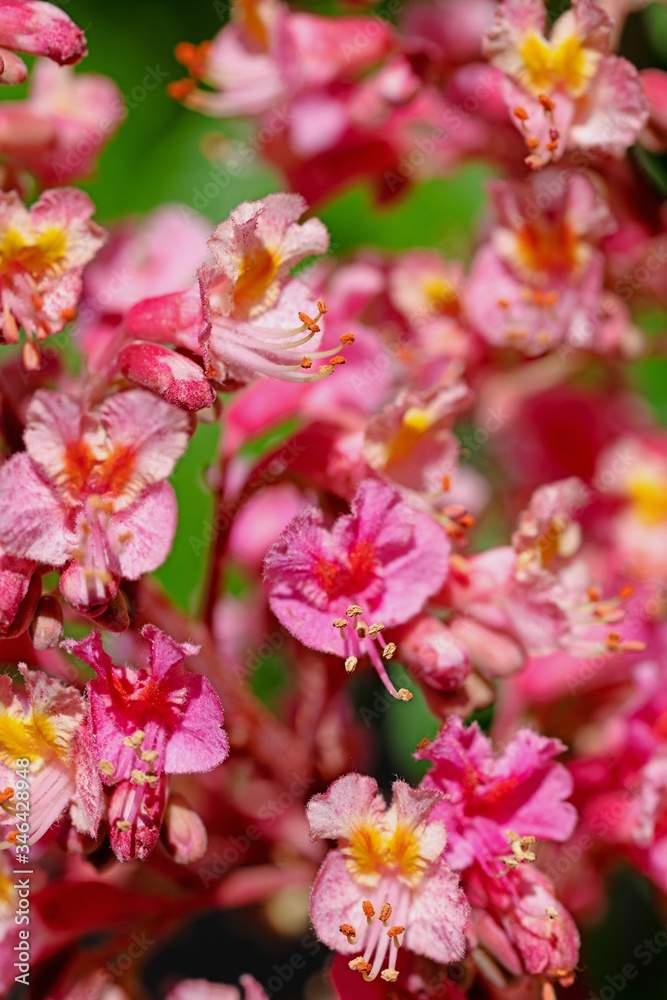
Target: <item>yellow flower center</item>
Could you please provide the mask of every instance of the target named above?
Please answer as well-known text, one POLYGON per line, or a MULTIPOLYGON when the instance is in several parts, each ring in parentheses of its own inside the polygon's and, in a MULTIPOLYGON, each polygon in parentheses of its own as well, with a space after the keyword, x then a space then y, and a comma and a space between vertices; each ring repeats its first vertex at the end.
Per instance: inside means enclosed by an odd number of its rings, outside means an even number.
POLYGON ((400 425, 388 445, 386 461, 387 465, 394 462, 399 462, 407 458, 433 423, 432 413, 427 409, 416 407, 410 407, 406 412, 400 425))
POLYGON ((62 229, 52 228, 28 236, 24 233, 14 229, 7 230, 0 241, 0 271, 19 267, 35 275, 58 270, 58 265, 64 257, 67 249, 67 235, 62 229))
POLYGON ((457 304, 458 300, 457 290, 451 282, 442 277, 432 275, 423 281, 423 290, 428 303, 434 310, 439 312, 448 310, 457 304))
POLYGON ((393 830, 388 830, 379 825, 362 825, 355 830, 347 846, 343 848, 343 853, 347 855, 347 865, 351 875, 356 881, 366 885, 375 885, 383 875, 390 874, 413 886, 420 881, 427 864, 420 854, 420 839, 413 827, 398 824, 393 830))
POLYGON ((656 470, 645 469, 630 478, 628 485, 628 492, 636 513, 640 520, 647 525, 657 525, 667 520, 667 478, 660 476, 656 470))
POLYGON ((279 256, 263 246, 244 256, 241 265, 240 274, 234 289, 234 305, 236 309, 244 313, 251 314, 256 308, 264 308, 275 300, 276 295, 271 295, 273 283, 280 264, 279 256))
POLYGON ((537 97, 542 93, 550 93, 559 87, 565 89, 572 97, 580 97, 586 90, 598 67, 601 56, 600 52, 585 47, 577 34, 571 33, 562 38, 557 36, 548 41, 539 31, 532 29, 525 34, 519 50, 523 65, 520 75, 520 81, 526 89, 537 97))
POLYGON ((26 757, 30 759, 32 770, 38 770, 46 762, 55 758, 65 758, 68 748, 68 738, 52 719, 31 709, 26 716, 11 714, 7 711, 0 712, 0 761, 13 768, 18 758, 26 757))

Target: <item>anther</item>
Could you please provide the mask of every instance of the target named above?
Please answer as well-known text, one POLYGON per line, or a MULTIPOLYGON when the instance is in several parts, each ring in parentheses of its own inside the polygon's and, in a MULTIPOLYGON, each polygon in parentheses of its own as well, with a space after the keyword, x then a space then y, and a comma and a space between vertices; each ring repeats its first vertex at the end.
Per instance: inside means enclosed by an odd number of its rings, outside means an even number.
POLYGON ((591 602, 597 602, 599 599, 599 592, 593 587, 588 587, 588 597, 591 602))
POLYGON ((357 617, 363 614, 363 609, 358 605, 351 605, 346 612, 347 617, 352 618, 357 617))
POLYGON ((340 932, 345 935, 347 939, 349 944, 355 944, 356 940, 356 930, 352 925, 348 924, 341 924, 339 928, 340 932))
POLYGON ((353 673, 356 668, 358 661, 357 657, 353 656, 349 656, 345 661, 345 668, 347 673, 353 673))
POLYGON ((363 957, 360 956, 354 959, 349 962, 349 968, 354 971, 358 971, 365 974, 371 973, 372 967, 369 963, 364 961, 363 957))
POLYGON ((546 114, 547 113, 551 113, 555 109, 555 105, 553 101, 545 94, 539 94, 538 99, 546 114))
POLYGON ((18 831, 14 830, 7 834, 6 839, 5 837, 6 842, 12 845, 16 845, 19 835, 18 831))
POLYGON ((139 749, 146 735, 144 731, 137 729, 132 736, 125 737, 123 740, 123 744, 134 749, 139 749))
POLYGON ((375 910, 372 903, 368 900, 364 900, 362 904, 362 909, 365 916, 369 924, 371 923, 375 915, 375 910))
POLYGON ((394 969, 386 969, 381 972, 381 977, 384 981, 389 982, 395 982, 399 975, 398 971, 394 969))
POLYGON ((159 776, 155 774, 149 773, 145 775, 145 779, 146 783, 152 786, 156 784, 159 780, 159 776))
POLYGON ((355 626, 357 634, 360 639, 365 639, 369 633, 369 629, 365 622, 359 620, 355 626))
POLYGON ((301 360, 300 365, 302 369, 308 369, 312 367, 312 359, 305 355, 301 360))
POLYGON ((391 660, 396 650, 396 644, 393 642, 389 642, 382 651, 382 657, 387 660, 391 660))
POLYGON ((116 820, 115 822, 116 828, 125 833, 131 829, 131 823, 126 820, 116 820))
POLYGON ((380 920, 384 925, 388 921, 391 915, 392 911, 392 906, 388 903, 384 903, 381 907, 378 915, 380 920))
POLYGON ((385 628, 384 624, 380 623, 375 623, 368 627, 368 635, 372 637, 374 636, 385 628))
POLYGON ((196 88, 196 84, 194 80, 186 77, 180 80, 169 82, 166 88, 168 96, 176 100, 182 100, 196 88))
POLYGON ((634 587, 629 584, 625 584, 620 589, 618 595, 621 600, 626 600, 634 594, 634 587))
POLYGON ((340 336, 339 340, 342 345, 347 346, 351 345, 356 341, 354 336, 350 331, 340 336))
POLYGON ((327 308, 324 302, 318 299, 317 304, 319 312, 323 315, 327 313, 327 308))
POLYGON ((398 939, 399 935, 403 933, 405 929, 404 926, 399 925, 395 925, 388 930, 387 934, 390 938, 394 939, 394 942, 398 948, 400 943, 398 939))
POLYGON ((334 366, 330 365, 323 365, 318 368, 318 373, 321 375, 328 375, 334 372, 334 366))
POLYGON ((526 128, 525 123, 529 118, 529 114, 523 107, 519 106, 513 110, 513 114, 515 118, 522 123, 523 127, 526 128))
POLYGON ((448 492, 451 488, 451 478, 447 475, 443 475, 441 478, 441 487, 444 492, 448 492))
POLYGON ((141 786, 146 783, 146 773, 137 769, 133 769, 131 772, 130 782, 133 784, 141 786))
POLYGON ((10 801, 14 795, 14 789, 8 785, 3 791, 0 791, 0 805, 2 805, 6 802, 10 801))
POLYGON ((532 150, 539 148, 539 140, 534 136, 529 136, 525 138, 525 143, 527 147, 532 150))
POLYGON ((346 359, 341 355, 336 355, 330 359, 330 364, 334 366, 341 365, 346 363, 346 359))
POLYGON ((101 772, 107 776, 110 777, 114 774, 114 767, 113 763, 104 759, 99 762, 98 767, 101 772))
POLYGON ((412 693, 405 688, 400 688, 397 693, 398 693, 398 698, 406 702, 410 702, 413 698, 412 693))
POLYGON ((142 751, 140 755, 142 761, 149 763, 153 762, 157 759, 159 755, 156 750, 149 750, 147 751, 142 751))
POLYGON ((558 912, 554 907, 548 906, 546 909, 546 913, 550 919, 554 919, 558 916, 558 912))

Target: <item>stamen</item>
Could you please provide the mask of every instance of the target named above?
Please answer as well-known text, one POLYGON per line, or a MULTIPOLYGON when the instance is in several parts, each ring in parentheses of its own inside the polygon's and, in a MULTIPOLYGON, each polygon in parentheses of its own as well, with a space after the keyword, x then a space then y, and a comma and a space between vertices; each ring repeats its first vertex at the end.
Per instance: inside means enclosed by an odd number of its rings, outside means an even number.
POLYGON ((354 945, 356 942, 356 930, 352 925, 348 924, 341 924, 339 928, 340 932, 345 935, 347 939, 349 944, 354 945))
POLYGON ((121 819, 115 821, 115 825, 120 831, 125 832, 129 831, 131 828, 131 823, 126 820, 119 820, 121 819))
POLYGON ((2 791, 0 791, 0 805, 4 806, 5 803, 10 801, 14 795, 14 789, 8 786, 2 791))
POLYGON ((522 125, 525 129, 527 127, 525 124, 529 117, 528 113, 523 107, 519 106, 513 110, 513 114, 522 125))
POLYGON ((149 763, 153 762, 159 757, 158 751, 154 750, 150 750, 148 751, 142 751, 140 756, 142 761, 149 763))
POLYGON ((388 903, 384 903, 381 907, 379 913, 379 918, 382 923, 386 925, 386 923, 389 919, 392 913, 392 906, 388 903))
POLYGON ((538 99, 546 114, 551 114, 555 108, 555 104, 551 98, 547 95, 543 93, 538 96, 538 99))
POLYGON ((394 969, 386 969, 381 972, 381 977, 384 981, 389 982, 395 982, 399 975, 398 971, 394 969))
POLYGON ((340 336, 339 340, 342 345, 347 346, 352 345, 355 341, 355 337, 350 331, 340 336))
POLYGON ((391 927, 387 932, 388 936, 395 940, 396 947, 400 947, 399 936, 404 933, 405 927, 398 925, 391 927))
POLYGON ((351 605, 346 612, 347 617, 355 618, 363 614, 363 610, 360 606, 356 605, 351 605))
POLYGON ((349 656, 345 661, 345 668, 347 673, 353 673, 355 670, 358 663, 357 657, 353 656, 349 656))
POLYGON ((371 924, 375 915, 375 910, 371 902, 372 901, 367 900, 362 903, 362 909, 367 920, 368 924, 371 924))
POLYGON ((548 906, 546 909, 546 913, 550 919, 554 919, 558 916, 558 912, 554 907, 548 906))
POLYGON ((382 657, 387 660, 391 660, 397 648, 396 644, 393 642, 388 642, 384 647, 382 653, 382 657))
POLYGON ((104 759, 99 762, 98 767, 101 772, 110 778, 113 774, 115 769, 113 763, 104 759))
POLYGON ((371 972, 372 966, 362 958, 362 955, 349 962, 349 968, 355 971, 359 971, 366 975, 371 972))
POLYGON ((304 369, 310 369, 312 366, 312 358, 305 356, 301 359, 300 367, 304 369))

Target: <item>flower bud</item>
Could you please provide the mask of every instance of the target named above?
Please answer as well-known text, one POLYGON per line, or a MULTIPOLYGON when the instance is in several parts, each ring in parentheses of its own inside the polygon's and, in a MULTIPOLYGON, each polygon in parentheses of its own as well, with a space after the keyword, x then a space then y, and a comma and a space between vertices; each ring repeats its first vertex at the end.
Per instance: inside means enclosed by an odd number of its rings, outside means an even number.
POLYGON ((159 344, 137 341, 123 348, 119 355, 119 367, 127 379, 158 394, 172 404, 189 411, 194 411, 210 407, 215 399, 215 392, 200 365, 187 357, 159 344))
POLYGON ((206 829, 200 817, 191 807, 183 796, 178 793, 170 795, 165 815, 164 826, 164 835, 169 849, 177 863, 186 864, 199 860, 206 853, 208 842, 206 829))
POLYGON ((57 598, 49 595, 41 596, 37 608, 29 629, 31 641, 35 649, 40 651, 55 648, 61 640, 63 632, 63 616, 61 604, 57 598))

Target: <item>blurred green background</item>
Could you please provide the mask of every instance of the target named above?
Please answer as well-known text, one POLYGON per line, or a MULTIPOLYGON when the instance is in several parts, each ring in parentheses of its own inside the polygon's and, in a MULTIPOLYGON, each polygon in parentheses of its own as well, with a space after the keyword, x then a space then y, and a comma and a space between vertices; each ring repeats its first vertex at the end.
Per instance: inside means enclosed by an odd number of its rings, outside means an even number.
MULTIPOLYGON (((186 110, 165 94, 166 82, 185 75, 173 56, 174 45, 183 40, 197 43, 211 37, 221 28, 220 4, 203 0, 112 0, 70 0, 59 5, 86 31, 90 55, 78 70, 104 73, 116 80, 129 106, 127 119, 102 156, 97 174, 82 185, 96 202, 100 222, 107 224, 129 214, 146 212, 168 201, 193 206, 215 167, 202 152, 216 136, 244 137, 248 127, 240 122, 220 123, 186 110), (153 90, 146 90, 141 81, 152 71, 166 81, 153 90)), ((477 222, 484 205, 484 182, 490 171, 482 164, 472 164, 450 178, 425 182, 391 205, 377 208, 365 187, 353 188, 317 212, 329 226, 337 252, 348 253, 363 245, 376 244, 389 251, 416 246, 436 246, 451 256, 470 257, 477 222)), ((188 539, 200 536, 211 512, 211 496, 205 482, 205 470, 215 459, 219 428, 202 424, 175 474, 174 481, 179 497, 179 528, 173 552, 156 576, 181 607, 196 608, 207 554, 194 552, 188 539)), ((604 988, 606 975, 613 974, 632 958, 633 947, 664 924, 653 904, 648 886, 626 870, 614 881, 614 907, 604 923, 586 941, 582 960, 592 989, 604 988)), ((410 753, 418 739, 437 726, 418 696, 411 705, 391 704, 376 722, 384 736, 383 770, 418 778, 410 753)), ((624 35, 624 50, 637 64, 667 67, 667 8, 653 3, 647 10, 632 16, 624 35)), ((279 176, 255 165, 236 177, 210 201, 206 210, 213 228, 242 200, 259 198, 282 187, 279 176)), ((652 403, 660 419, 667 423, 667 362, 653 360, 632 365, 632 380, 652 403)), ((623 988, 627 1000, 667 997, 667 951, 623 988)), ((371 708, 376 689, 362 685, 357 690, 358 703, 371 708)), ((275 689, 275 664, 268 664, 264 695, 275 689)), ((657 333, 665 330, 663 315, 644 318, 657 333)), ((3 98, 16 98, 18 89, 5 90, 3 98)), ((331 3, 309 8, 331 11, 331 3)), ((202 970, 188 969, 189 974, 202 974, 202 970)), ((262 694, 262 677, 256 678, 262 694)))

